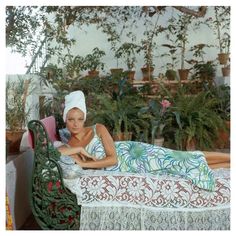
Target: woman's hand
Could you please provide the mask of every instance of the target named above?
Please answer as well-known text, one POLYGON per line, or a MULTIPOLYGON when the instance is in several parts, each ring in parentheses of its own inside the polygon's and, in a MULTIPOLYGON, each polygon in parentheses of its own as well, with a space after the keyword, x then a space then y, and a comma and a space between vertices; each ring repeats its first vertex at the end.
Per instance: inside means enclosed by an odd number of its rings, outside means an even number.
POLYGON ((88 161, 86 160, 92 159, 94 161, 98 160, 93 156, 88 153, 83 147, 80 147, 80 152, 79 150, 78 156, 82 158, 81 159, 84 161, 88 161))

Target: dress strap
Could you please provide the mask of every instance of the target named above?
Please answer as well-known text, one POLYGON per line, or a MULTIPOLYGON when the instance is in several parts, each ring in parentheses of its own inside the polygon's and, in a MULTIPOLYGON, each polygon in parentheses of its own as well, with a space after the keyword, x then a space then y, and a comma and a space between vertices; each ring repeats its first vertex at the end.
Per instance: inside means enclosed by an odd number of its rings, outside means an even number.
POLYGON ((93 125, 93 128, 94 136, 97 135, 96 130, 96 125, 97 124, 93 125))

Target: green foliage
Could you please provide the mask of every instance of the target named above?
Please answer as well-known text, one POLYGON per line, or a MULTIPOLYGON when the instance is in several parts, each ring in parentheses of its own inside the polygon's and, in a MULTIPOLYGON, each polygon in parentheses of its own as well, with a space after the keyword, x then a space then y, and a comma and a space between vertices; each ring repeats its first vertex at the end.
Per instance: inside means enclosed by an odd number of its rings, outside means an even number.
POLYGON ((19 78, 15 81, 7 80, 6 85, 6 124, 8 129, 16 131, 16 130, 20 130, 24 129, 27 121, 28 116, 29 116, 30 109, 29 107, 27 111, 25 108, 26 101, 26 97, 30 94, 27 83, 31 84, 31 80, 27 81, 21 78, 19 78))
POLYGON ((85 57, 85 65, 86 69, 92 70, 96 70, 101 68, 103 71, 104 67, 104 63, 101 60, 101 59, 105 54, 105 52, 96 47, 97 48, 94 48, 91 54, 87 54, 85 57))
POLYGON ((178 18, 173 17, 168 20, 169 24, 167 28, 169 33, 170 34, 166 37, 175 37, 175 39, 172 39, 176 44, 177 47, 179 47, 181 56, 181 69, 182 69, 186 68, 184 66, 186 51, 186 47, 188 43, 189 33, 189 27, 193 20, 193 16, 192 15, 182 14, 178 16, 178 18))
POLYGON ((136 44, 132 43, 126 43, 128 42, 124 43, 119 47, 115 53, 115 56, 118 58, 123 58, 123 59, 127 66, 128 70, 132 70, 134 68, 136 60, 135 54, 140 50, 140 46, 136 44))
POLYGON ((230 87, 226 85, 221 85, 219 86, 214 86, 208 89, 210 97, 216 99, 217 102, 216 105, 215 109, 218 115, 224 120, 230 120, 230 87))
POLYGON ((198 149, 203 150, 210 149, 214 147, 214 141, 218 133, 219 128, 223 127, 223 121, 215 109, 218 101, 214 97, 210 97, 208 92, 202 92, 196 95, 185 95, 185 90, 179 90, 177 94, 173 98, 172 105, 170 109, 171 112, 168 115, 171 122, 167 124, 168 134, 169 138, 174 137, 173 141, 176 144, 177 148, 182 150, 186 148, 186 144, 194 139, 196 143, 198 149))
POLYGON ((214 31, 218 41, 218 45, 221 53, 226 52, 224 53, 229 53, 230 45, 230 36, 227 32, 229 31, 230 27, 230 6, 215 6, 214 9, 215 15, 215 19, 210 19, 210 26, 213 26, 214 31))
POLYGON ((213 61, 209 61, 205 63, 196 63, 193 68, 194 69, 194 73, 193 77, 200 80, 205 83, 206 83, 211 86, 212 86, 213 80, 215 76, 216 70, 216 66, 213 61))
POLYGON ((143 107, 140 109, 140 113, 145 114, 149 121, 151 125, 151 141, 153 145, 154 143, 154 139, 157 138, 163 137, 163 131, 168 122, 169 122, 168 115, 170 105, 171 105, 168 100, 164 99, 151 99, 148 103, 148 105, 143 107))

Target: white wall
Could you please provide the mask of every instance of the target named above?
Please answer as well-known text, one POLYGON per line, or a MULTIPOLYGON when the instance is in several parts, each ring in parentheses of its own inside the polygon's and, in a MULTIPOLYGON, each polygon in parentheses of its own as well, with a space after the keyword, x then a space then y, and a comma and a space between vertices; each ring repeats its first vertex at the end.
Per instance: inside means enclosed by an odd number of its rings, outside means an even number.
MULTIPOLYGON (((100 30, 97 30, 95 25, 91 25, 89 26, 83 26, 82 29, 74 28, 70 27, 69 32, 70 38, 75 38, 77 41, 73 47, 72 51, 74 55, 79 55, 84 56, 89 53, 91 53, 93 48, 98 47, 106 52, 106 56, 103 57, 103 61, 105 64, 104 73, 109 72, 109 69, 116 67, 116 60, 114 57, 114 53, 110 50, 111 46, 107 39, 106 35, 100 30)), ((189 37, 189 44, 187 45, 187 49, 196 44, 202 43, 215 45, 215 47, 213 48, 206 49, 206 55, 204 56, 205 60, 216 60, 218 52, 216 37, 211 29, 203 25, 198 31, 190 30, 189 37)), ((167 43, 164 35, 160 35, 154 39, 158 46, 154 54, 154 59, 155 69, 154 73, 156 77, 161 73, 165 73, 166 64, 167 60, 159 56, 165 52, 165 48, 160 45, 166 43, 167 43)), ((160 17, 159 22, 160 25, 165 26, 171 14, 179 14, 179 12, 170 8, 167 8, 168 10, 164 15, 160 17)), ((145 29, 143 25, 144 22, 142 17, 138 23, 139 27, 137 29, 133 29, 137 37, 137 42, 135 43, 140 43, 140 41, 143 37, 143 33, 145 29)), ((138 61, 135 68, 136 72, 135 79, 141 79, 141 73, 140 69, 144 64, 143 57, 143 53, 137 56, 138 61)), ((208 11, 204 19, 214 16, 214 12, 213 7, 208 7, 208 11)), ((186 55, 186 60, 192 59, 192 55, 189 51, 186 55)), ((217 68, 217 76, 221 76, 221 68, 219 65, 217 68)), ((127 41, 130 42, 131 40, 124 36, 122 39, 122 43, 127 41)), ((126 69, 125 63, 120 63, 119 67, 126 69)), ((150 19, 153 23, 157 20, 155 15, 150 19)), ((51 62, 56 63, 55 57, 51 62)), ((187 68, 189 66, 185 63, 187 68)), ((82 73, 86 75, 86 72, 82 73)), ((118 22, 118 27, 120 27, 118 22)))

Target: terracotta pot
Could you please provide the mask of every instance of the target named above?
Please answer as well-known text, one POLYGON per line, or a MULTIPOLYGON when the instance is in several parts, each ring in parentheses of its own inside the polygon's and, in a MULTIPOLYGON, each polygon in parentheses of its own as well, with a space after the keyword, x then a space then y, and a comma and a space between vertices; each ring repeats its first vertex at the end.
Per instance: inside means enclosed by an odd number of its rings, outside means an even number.
POLYGON ((153 75, 154 67, 145 67, 141 68, 141 70, 143 74, 143 79, 141 80, 146 81, 150 81, 153 75))
POLYGON ((164 141, 164 137, 162 137, 154 139, 154 145, 161 147, 163 146, 164 141))
POLYGON ((128 80, 132 82, 134 79, 135 71, 127 71, 127 76, 128 80))
POLYGON ((187 80, 188 79, 189 69, 179 69, 178 71, 180 80, 187 80))
POLYGON ((6 140, 9 146, 8 147, 8 154, 16 154, 20 152, 20 145, 23 134, 26 131, 24 130, 14 131, 6 130, 6 140))
POLYGON ((127 132, 129 133, 120 132, 122 133, 115 133, 113 136, 113 140, 116 141, 122 141, 131 140, 132 138, 132 132, 127 132))
POLYGON ((186 150, 188 151, 192 151, 196 150, 196 142, 195 138, 192 138, 192 139, 186 142, 186 150))
POLYGON ((98 77, 99 75, 99 71, 95 70, 90 70, 92 71, 88 71, 88 73, 89 77, 94 78, 94 77, 98 77))
POLYGON ((220 68, 222 69, 222 73, 223 77, 224 77, 230 76, 230 66, 228 66, 220 68))
POLYGON ((229 58, 229 54, 227 53, 219 53, 218 56, 219 63, 222 65, 226 65, 228 62, 229 58))
POLYGON ((219 130, 215 145, 217 148, 222 149, 226 148, 230 148, 230 121, 225 121, 226 125, 226 130, 219 130))
POLYGON ((122 73, 123 72, 123 68, 114 68, 110 69, 111 74, 114 75, 118 75, 122 73))

